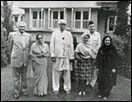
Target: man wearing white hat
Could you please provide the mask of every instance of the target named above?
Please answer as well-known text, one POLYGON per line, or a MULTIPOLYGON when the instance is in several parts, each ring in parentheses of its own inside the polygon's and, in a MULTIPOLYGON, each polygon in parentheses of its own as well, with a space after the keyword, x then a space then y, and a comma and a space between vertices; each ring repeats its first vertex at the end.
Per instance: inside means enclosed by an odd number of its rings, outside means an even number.
POLYGON ((62 73, 64 80, 64 90, 67 92, 65 93, 70 93, 71 87, 71 78, 70 71, 72 70, 71 66, 71 62, 72 62, 74 58, 74 54, 73 41, 72 34, 68 31, 65 30, 66 26, 66 21, 62 20, 60 20, 58 24, 59 27, 60 28, 52 33, 50 45, 51 57, 53 63, 52 76, 52 82, 53 92, 56 94, 58 94, 60 86, 59 80, 62 73))
POLYGON ((25 28, 26 26, 25 22, 19 22, 18 24, 18 28, 19 30, 15 32, 11 32, 9 35, 8 41, 9 41, 10 54, 11 58, 11 65, 13 68, 14 85, 14 90, 15 92, 14 97, 17 98, 19 97, 21 91, 23 95, 27 95, 28 94, 27 87, 26 76, 27 68, 29 57, 29 53, 31 42, 31 35, 25 32, 25 28), (20 91, 20 87, 21 85, 22 89, 20 91))

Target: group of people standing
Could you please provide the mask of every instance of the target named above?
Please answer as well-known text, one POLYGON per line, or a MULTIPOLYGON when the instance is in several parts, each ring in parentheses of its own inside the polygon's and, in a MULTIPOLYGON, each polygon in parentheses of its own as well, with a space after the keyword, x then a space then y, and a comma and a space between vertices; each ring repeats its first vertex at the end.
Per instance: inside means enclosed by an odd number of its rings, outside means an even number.
POLYGON ((9 39, 8 37, 10 51, 11 55, 11 66, 13 67, 14 85, 14 96, 15 98, 19 97, 22 92, 23 96, 28 94, 26 77, 27 68, 30 58, 32 61, 32 67, 34 78, 34 87, 33 94, 41 96, 49 94, 48 93, 48 84, 47 69, 48 57, 50 56, 53 64, 52 73, 52 86, 54 94, 58 94, 59 93, 60 83, 60 77, 62 76, 64 81, 63 83, 63 87, 66 93, 70 95, 71 87, 71 72, 73 69, 75 76, 75 77, 78 81, 79 86, 79 90, 78 95, 86 95, 86 87, 90 87, 88 86, 94 87, 97 79, 98 85, 98 96, 107 99, 113 86, 116 82, 116 63, 117 53, 115 47, 113 46, 111 37, 109 36, 104 37, 101 46, 101 37, 100 33, 96 32, 95 29, 95 25, 93 21, 90 21, 88 25, 89 25, 89 30, 88 30, 82 34, 81 38, 81 42, 75 47, 74 46, 72 33, 66 30, 66 21, 62 20, 61 19, 58 23, 58 30, 57 30, 52 33, 50 44, 50 49, 48 46, 43 40, 43 35, 41 34, 37 34, 35 43, 31 44, 31 35, 25 32, 25 29, 26 25, 23 21, 18 24, 18 31, 9 33, 9 39))

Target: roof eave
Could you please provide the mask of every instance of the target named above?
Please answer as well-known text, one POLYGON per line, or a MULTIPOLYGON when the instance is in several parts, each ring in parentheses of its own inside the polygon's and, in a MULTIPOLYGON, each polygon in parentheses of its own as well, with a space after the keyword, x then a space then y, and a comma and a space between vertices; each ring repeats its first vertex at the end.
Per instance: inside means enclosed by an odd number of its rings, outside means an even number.
POLYGON ((96 6, 92 7, 21 7, 19 8, 23 9, 36 8, 101 8, 103 6, 96 6))

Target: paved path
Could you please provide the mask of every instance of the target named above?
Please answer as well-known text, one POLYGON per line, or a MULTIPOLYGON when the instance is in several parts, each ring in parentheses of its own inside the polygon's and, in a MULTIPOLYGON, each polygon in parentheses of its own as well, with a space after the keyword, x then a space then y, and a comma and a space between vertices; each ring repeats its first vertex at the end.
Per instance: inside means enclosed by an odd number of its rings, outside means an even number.
MULTIPOLYGON (((48 92, 50 93, 46 96, 42 97, 33 96, 32 94, 33 86, 33 79, 31 78, 30 69, 30 68, 28 69, 27 76, 29 92, 29 95, 25 97, 26 96, 22 96, 16 101, 102 101, 102 99, 98 98, 96 93, 98 92, 95 90, 89 90, 89 93, 85 96, 78 96, 76 91, 77 87, 77 83, 76 82, 72 83, 72 89, 71 94, 67 95, 61 88, 60 94, 59 95, 55 95, 52 93, 51 82, 51 71, 52 67, 50 63, 48 67, 48 73, 49 83, 49 87, 48 92)), ((129 79, 127 79, 118 75, 117 82, 117 86, 114 88, 113 89, 109 98, 108 101, 131 101, 131 80, 129 79)), ((13 91, 12 74, 12 69, 9 65, 8 67, 4 68, 1 69, 1 101, 15 101, 14 97, 13 99, 13 94, 12 89, 13 91)))

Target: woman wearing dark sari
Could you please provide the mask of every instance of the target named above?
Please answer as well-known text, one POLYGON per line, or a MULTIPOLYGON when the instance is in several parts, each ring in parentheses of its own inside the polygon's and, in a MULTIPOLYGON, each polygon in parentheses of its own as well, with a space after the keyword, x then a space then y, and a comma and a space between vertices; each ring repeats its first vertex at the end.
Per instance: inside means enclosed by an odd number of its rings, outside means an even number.
POLYGON ((112 43, 112 40, 110 36, 105 36, 103 39, 102 45, 98 52, 96 60, 96 64, 98 71, 98 75, 97 79, 98 85, 98 91, 99 89, 98 97, 103 97, 105 101, 106 99, 107 101, 107 99, 109 96, 113 86, 116 85, 116 74, 117 70, 116 72, 117 65, 116 67, 117 63, 117 53, 116 49, 112 43))
POLYGON ((32 45, 30 53, 32 60, 32 65, 34 78, 35 84, 34 82, 34 87, 33 94, 36 95, 40 96, 47 95, 48 82, 47 71, 47 58, 49 55, 49 49, 47 44, 43 43, 43 36, 40 34, 39 33, 36 37, 36 42, 32 45))

